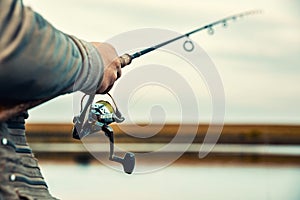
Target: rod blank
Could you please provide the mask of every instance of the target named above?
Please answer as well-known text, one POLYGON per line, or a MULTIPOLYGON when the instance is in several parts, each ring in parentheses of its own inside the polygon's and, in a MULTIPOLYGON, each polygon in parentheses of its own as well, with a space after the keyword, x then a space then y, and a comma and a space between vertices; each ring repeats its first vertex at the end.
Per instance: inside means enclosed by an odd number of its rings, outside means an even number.
POLYGON ((199 32, 203 30, 208 29, 210 33, 213 33, 213 27, 219 24, 223 24, 224 28, 225 27, 227 26, 227 22, 232 20, 234 21, 238 19, 238 18, 242 18, 246 16, 257 14, 261 14, 263 12, 260 10, 251 10, 253 11, 249 11, 233 15, 230 16, 211 23, 191 31, 179 36, 166 41, 161 43, 145 49, 134 53, 130 55, 131 54, 125 54, 119 57, 121 62, 121 66, 122 68, 128 65, 132 62, 132 60, 150 52, 151 52, 168 44, 178 40, 185 37, 188 37, 193 34, 199 32))

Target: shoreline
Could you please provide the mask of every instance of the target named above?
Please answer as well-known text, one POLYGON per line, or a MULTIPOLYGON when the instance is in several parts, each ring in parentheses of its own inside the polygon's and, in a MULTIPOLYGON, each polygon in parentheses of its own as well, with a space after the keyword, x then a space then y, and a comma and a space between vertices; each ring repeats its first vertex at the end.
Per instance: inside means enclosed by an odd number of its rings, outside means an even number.
MULTIPOLYGON (((300 125, 270 125, 266 124, 262 125, 238 124, 225 124, 219 139, 214 149, 203 159, 199 159, 198 152, 205 136, 208 126, 207 124, 200 124, 197 128, 196 135, 194 132, 194 139, 191 145, 176 162, 186 164, 204 164, 208 163, 235 164, 266 164, 282 166, 283 165, 300 165, 300 125)), ((104 134, 96 134, 88 137, 83 143, 72 138, 72 124, 26 124, 27 139, 37 158, 43 161, 72 162, 83 164, 97 162, 87 149, 85 145, 90 145, 93 151, 107 155, 108 147, 108 142, 104 134)), ((171 142, 174 137, 178 135, 179 124, 173 124, 161 125, 157 124, 146 127, 143 125, 141 129, 133 125, 126 124, 121 126, 113 125, 115 133, 115 145, 127 151, 132 151, 135 153, 145 153, 155 151, 161 147, 171 142), (141 137, 137 138, 124 133, 127 131, 141 137), (145 137, 150 135, 152 137, 145 137)), ((195 129, 195 125, 191 124, 182 125, 179 139, 174 144, 173 152, 168 151, 160 152, 161 159, 174 153, 181 153, 176 151, 181 145, 185 145, 186 137, 191 137, 190 131, 195 129)))

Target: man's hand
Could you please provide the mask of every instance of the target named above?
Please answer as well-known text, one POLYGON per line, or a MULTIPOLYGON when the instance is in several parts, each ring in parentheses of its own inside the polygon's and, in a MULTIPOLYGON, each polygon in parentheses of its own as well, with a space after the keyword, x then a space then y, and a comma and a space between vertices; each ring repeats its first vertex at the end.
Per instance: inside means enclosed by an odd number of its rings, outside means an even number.
POLYGON ((102 58, 104 66, 104 72, 102 81, 100 86, 97 91, 97 93, 104 94, 108 92, 112 87, 114 83, 121 75, 121 63, 116 51, 113 46, 107 43, 103 43, 93 42, 91 43, 96 47, 100 54, 102 58))

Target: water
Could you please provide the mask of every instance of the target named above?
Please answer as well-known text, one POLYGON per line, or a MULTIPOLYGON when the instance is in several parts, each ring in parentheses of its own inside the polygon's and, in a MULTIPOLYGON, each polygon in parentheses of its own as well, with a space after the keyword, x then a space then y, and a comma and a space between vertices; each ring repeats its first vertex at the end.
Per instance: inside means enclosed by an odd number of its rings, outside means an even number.
POLYGON ((53 195, 62 199, 82 200, 115 199, 162 200, 196 200, 200 199, 209 200, 300 200, 300 168, 293 166, 246 165, 198 164, 193 165, 175 164, 153 173, 138 175, 129 175, 121 173, 99 164, 94 164, 85 166, 72 164, 41 162, 43 172, 53 195))

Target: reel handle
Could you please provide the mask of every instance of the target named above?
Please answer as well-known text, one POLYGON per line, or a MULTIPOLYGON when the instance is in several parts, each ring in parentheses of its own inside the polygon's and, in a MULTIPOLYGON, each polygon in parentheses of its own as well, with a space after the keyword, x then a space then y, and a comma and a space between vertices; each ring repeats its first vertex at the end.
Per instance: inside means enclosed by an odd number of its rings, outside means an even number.
POLYGON ((102 129, 107 137, 109 138, 110 144, 110 151, 109 160, 122 164, 124 172, 125 172, 128 174, 132 174, 133 171, 135 166, 135 156, 134 154, 130 152, 126 152, 124 158, 119 157, 114 155, 114 141, 113 128, 108 125, 104 125, 103 124, 102 129))
POLYGON ((132 59, 132 55, 131 57, 129 54, 123 54, 123 55, 119 57, 121 64, 121 68, 123 68, 131 63, 132 59))

